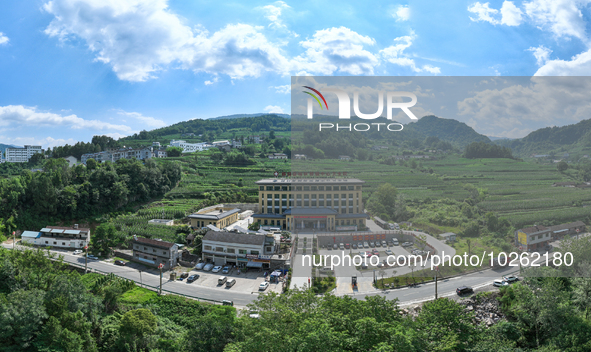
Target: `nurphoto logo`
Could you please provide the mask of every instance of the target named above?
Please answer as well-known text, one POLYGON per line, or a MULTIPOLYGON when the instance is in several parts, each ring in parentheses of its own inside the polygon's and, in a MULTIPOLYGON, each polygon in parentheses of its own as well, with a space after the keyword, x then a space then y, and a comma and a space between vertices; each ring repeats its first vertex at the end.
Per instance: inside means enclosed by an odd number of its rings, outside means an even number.
MULTIPOLYGON (((411 120, 418 120, 418 118, 408 109, 416 104, 417 98, 415 94, 408 92, 386 92, 386 100, 387 120, 393 120, 393 109, 401 109, 411 120), (407 102, 395 102, 394 97, 404 97, 412 99, 407 102)), ((349 95, 346 91, 336 88, 328 88, 323 91, 333 93, 337 96, 339 109, 338 111, 339 119, 351 119, 351 104, 349 95)), ((302 86, 310 91, 302 91, 310 96, 307 101, 307 119, 313 119, 313 113, 315 102, 319 105, 322 110, 330 110, 323 94, 318 90, 308 86, 302 86)), ((354 114, 361 119, 368 120, 377 119, 382 115, 384 108, 384 92, 380 91, 378 97, 378 107, 376 112, 368 114, 361 112, 359 106, 359 96, 358 92, 354 92, 353 103, 354 114)), ((351 125, 340 126, 337 122, 336 127, 337 131, 344 129, 349 131, 353 130, 362 132, 370 130, 372 125, 376 125, 379 132, 381 125, 387 125, 384 123, 362 123, 351 125)), ((387 131, 402 131, 403 125, 399 123, 391 123, 386 126, 387 131), (396 129, 391 127, 396 125, 396 129)), ((319 123, 319 130, 335 128, 335 125, 331 123, 319 123)))

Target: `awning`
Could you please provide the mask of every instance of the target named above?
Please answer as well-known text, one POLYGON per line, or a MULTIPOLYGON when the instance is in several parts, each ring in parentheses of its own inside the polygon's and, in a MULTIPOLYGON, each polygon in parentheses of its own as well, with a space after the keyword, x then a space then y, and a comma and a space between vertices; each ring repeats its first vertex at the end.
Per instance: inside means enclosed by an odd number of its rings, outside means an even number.
POLYGON ((246 266, 248 267, 261 268, 262 268, 262 264, 264 263, 260 262, 257 262, 249 261, 246 266))

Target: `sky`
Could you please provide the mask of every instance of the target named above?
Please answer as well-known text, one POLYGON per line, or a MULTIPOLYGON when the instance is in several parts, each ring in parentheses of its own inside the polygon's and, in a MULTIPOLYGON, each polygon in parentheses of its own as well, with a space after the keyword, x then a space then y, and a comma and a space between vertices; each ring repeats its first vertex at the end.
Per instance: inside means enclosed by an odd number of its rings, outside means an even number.
MULTIPOLYGON (((357 1, 256 1, 64 0, 4 1, 0 5, 0 143, 20 145, 33 144, 49 147, 91 140, 93 135, 107 135, 117 138, 191 119, 242 113, 277 112, 290 113, 290 88, 292 76, 526 76, 589 76, 591 72, 590 1, 545 0, 476 2, 466 1, 361 2, 357 1)), ((496 127, 458 112, 447 116, 467 123, 480 133, 520 138, 536 127, 528 124, 510 132, 500 124, 496 127)), ((573 119, 553 118, 548 125, 573 124, 573 119)))

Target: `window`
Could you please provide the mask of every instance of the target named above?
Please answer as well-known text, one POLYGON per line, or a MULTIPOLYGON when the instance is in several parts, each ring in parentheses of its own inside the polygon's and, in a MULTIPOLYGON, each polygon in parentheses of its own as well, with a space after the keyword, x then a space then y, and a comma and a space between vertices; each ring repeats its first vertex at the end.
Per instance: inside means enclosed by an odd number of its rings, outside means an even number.
POLYGON ((342 191, 347 190, 347 186, 341 186, 340 188, 342 191))
POLYGON ((310 189, 310 187, 308 186, 304 186, 303 190, 305 191, 309 191, 310 189))
POLYGON ((326 202, 326 206, 329 207, 333 206, 332 205, 332 201, 331 200, 327 200, 326 202))
POLYGON ((266 190, 268 191, 272 191, 273 189, 273 187, 271 186, 266 186, 266 190))
POLYGON ((147 248, 145 247, 142 249, 147 250, 147 248))
POLYGON ((165 251, 163 251, 163 255, 167 255, 167 252, 165 251))
POLYGON ((354 186, 348 186, 348 190, 354 190, 354 186))
POLYGON ((312 194, 311 197, 312 200, 316 200, 317 196, 316 194, 312 194))
POLYGON ((304 202, 304 207, 308 207, 309 206, 309 202, 310 201, 306 200, 304 202))
POLYGON ((296 191, 302 191, 302 186, 296 186, 296 191))
POLYGON ((311 186, 311 190, 313 191, 317 191, 317 186, 311 186))
POLYGON ((260 186, 259 190, 260 188, 260 191, 264 191, 264 186, 260 186))
POLYGON ((204 250, 211 250, 212 248, 212 246, 206 245, 204 246, 204 250))
POLYGON ((318 203, 320 207, 324 207, 324 201, 323 200, 319 200, 318 203))
POLYGON ((288 187, 286 186, 281 186, 281 190, 283 191, 287 191, 288 189, 288 187))
POLYGON ((259 255, 259 251, 257 250, 252 250, 250 251, 251 253, 249 254, 255 255, 259 255))
POLYGON ((61 244, 65 246, 67 244, 65 242, 61 242, 63 243, 61 244))
POLYGON ((239 249, 239 254, 247 254, 247 251, 244 249, 239 249))
POLYGON ((324 190, 324 186, 318 186, 318 190, 323 191, 324 190))
POLYGON ((349 198, 353 198, 353 194, 349 194, 349 198))
POLYGON ((323 200, 324 199, 324 195, 323 194, 319 194, 321 195, 318 195, 319 200, 323 200))
POLYGON ((227 251, 227 253, 235 253, 235 249, 233 248, 228 248, 227 251))
POLYGON ((216 251, 219 252, 223 252, 223 247, 216 247, 216 251))
POLYGON ((156 249, 153 249, 153 252, 156 253, 157 252, 156 249))
POLYGON ((280 190, 280 186, 274 186, 274 190, 277 191, 279 191, 280 190))

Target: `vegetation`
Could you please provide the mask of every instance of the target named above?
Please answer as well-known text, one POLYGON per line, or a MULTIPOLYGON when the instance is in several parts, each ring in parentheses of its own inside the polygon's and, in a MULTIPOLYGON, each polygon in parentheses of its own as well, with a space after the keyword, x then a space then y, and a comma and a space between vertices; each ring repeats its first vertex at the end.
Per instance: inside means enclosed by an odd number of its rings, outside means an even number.
POLYGON ((509 148, 483 142, 474 142, 466 146, 465 151, 463 156, 470 159, 477 158, 514 158, 509 148))

